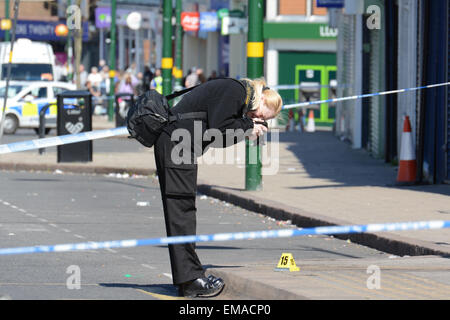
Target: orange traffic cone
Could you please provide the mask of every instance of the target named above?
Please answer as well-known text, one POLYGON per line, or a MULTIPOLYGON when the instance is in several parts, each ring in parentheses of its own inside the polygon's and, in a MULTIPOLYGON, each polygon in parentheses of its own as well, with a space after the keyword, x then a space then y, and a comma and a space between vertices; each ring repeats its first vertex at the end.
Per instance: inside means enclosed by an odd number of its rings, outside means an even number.
POLYGON ((408 116, 406 116, 404 121, 404 125, 401 143, 401 148, 399 169, 398 173, 397 182, 404 184, 412 184, 416 182, 416 176, 417 168, 415 152, 413 145, 412 133, 410 121, 408 116))
POLYGON ((312 110, 310 110, 309 115, 309 117, 306 130, 308 132, 315 132, 315 128, 314 111, 312 110))

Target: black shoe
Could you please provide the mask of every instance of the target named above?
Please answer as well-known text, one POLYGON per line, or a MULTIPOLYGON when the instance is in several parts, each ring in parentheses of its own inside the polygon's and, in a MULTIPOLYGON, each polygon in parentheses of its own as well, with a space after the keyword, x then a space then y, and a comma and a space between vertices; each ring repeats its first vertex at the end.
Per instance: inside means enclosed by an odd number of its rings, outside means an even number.
POLYGON ((216 277, 213 275, 209 275, 207 278, 214 284, 220 284, 221 281, 223 284, 223 280, 220 278, 216 277))
POLYGON ((179 292, 180 296, 188 297, 192 298, 197 297, 212 297, 218 295, 222 290, 224 286, 224 283, 222 279, 216 277, 212 278, 211 277, 205 278, 207 277, 200 278, 184 283, 179 286, 179 292))

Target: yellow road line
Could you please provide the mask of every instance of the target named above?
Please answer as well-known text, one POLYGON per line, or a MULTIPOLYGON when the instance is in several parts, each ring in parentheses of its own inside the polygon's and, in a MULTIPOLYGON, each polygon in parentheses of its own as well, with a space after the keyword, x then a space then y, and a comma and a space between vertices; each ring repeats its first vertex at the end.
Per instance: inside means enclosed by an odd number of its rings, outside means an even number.
MULTIPOLYGON (((336 282, 342 282, 340 281, 334 281, 334 279, 327 278, 327 277, 321 274, 316 276, 318 277, 313 279, 316 280, 320 280, 321 282, 325 282, 327 287, 331 287, 336 289, 339 291, 344 291, 350 294, 355 295, 358 297, 369 294, 371 296, 372 292, 361 291, 361 289, 356 287, 350 288, 348 287, 348 283, 344 282, 344 287, 330 283, 330 280, 336 282), (325 279, 321 278, 322 276, 327 279, 325 279)), ((367 299, 371 299, 372 297, 364 296, 363 298, 367 299)), ((375 299, 378 297, 373 297, 375 299)))
MULTIPOLYGON (((354 280, 358 280, 360 279, 351 278, 351 282, 344 280, 339 279, 331 275, 319 274, 319 277, 323 277, 331 281, 337 282, 343 284, 343 285, 352 287, 357 290, 363 294, 369 294, 381 296, 382 298, 387 297, 388 297, 395 300, 402 299, 396 295, 392 295, 388 293, 384 292, 380 292, 380 290, 371 290, 366 287, 354 286, 353 283, 357 281, 354 280)), ((339 276, 343 276, 340 273, 339 276)))
POLYGON ((437 282, 432 280, 403 273, 399 273, 395 275, 388 274, 387 276, 396 277, 396 280, 402 281, 406 283, 412 284, 412 285, 426 290, 433 290, 433 292, 429 291, 426 294, 432 295, 437 297, 449 299, 450 297, 450 286, 443 284, 437 282), (420 282, 425 283, 421 284, 420 282), (410 279, 407 278, 410 277, 410 279))
MULTIPOLYGON (((381 292, 385 290, 398 295, 408 296, 413 299, 422 299, 426 298, 427 295, 422 293, 420 294, 412 293, 408 291, 414 288, 409 288, 398 284, 395 282, 387 281, 386 278, 386 273, 384 272, 385 273, 381 273, 381 289, 377 290, 376 289, 373 291, 377 291, 381 292)), ((362 279, 356 279, 349 276, 348 275, 340 274, 340 276, 360 281, 362 281, 364 284, 366 281, 363 276, 362 279)), ((400 297, 397 298, 401 299, 400 297)))
POLYGON ((157 299, 162 300, 187 300, 186 298, 182 297, 178 297, 166 295, 155 293, 141 289, 135 289, 138 291, 151 296, 157 299))

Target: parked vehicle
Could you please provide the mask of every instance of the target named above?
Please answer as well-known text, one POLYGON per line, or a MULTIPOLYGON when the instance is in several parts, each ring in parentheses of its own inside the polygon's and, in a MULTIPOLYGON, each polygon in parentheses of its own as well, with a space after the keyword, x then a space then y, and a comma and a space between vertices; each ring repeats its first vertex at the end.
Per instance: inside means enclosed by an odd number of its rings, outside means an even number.
MULTIPOLYGON (((47 43, 32 41, 28 39, 20 38, 14 44, 11 65, 11 76, 10 80, 25 81, 34 81, 47 80, 51 81, 55 80, 55 56, 51 45, 47 43)), ((0 45, 0 80, 6 80, 8 63, 10 54, 10 42, 2 42, 0 45)))
MULTIPOLYGON (((37 133, 39 128, 39 113, 41 109, 50 103, 51 105, 46 112, 46 132, 48 133, 52 128, 56 128, 56 119, 57 111, 56 98, 59 93, 69 90, 76 90, 75 85, 63 82, 55 82, 43 81, 33 82, 11 81, 8 91, 7 105, 5 114, 4 129, 4 134, 14 134, 18 128, 33 128, 37 133)), ((0 82, 0 116, 2 113, 6 86, 4 82, 0 82)))

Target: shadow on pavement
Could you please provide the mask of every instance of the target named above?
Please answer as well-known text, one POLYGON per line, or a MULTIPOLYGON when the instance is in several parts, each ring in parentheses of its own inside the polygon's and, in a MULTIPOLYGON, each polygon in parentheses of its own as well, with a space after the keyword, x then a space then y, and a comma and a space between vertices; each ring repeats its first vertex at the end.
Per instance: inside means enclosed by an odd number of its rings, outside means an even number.
POLYGON ((347 143, 339 140, 331 131, 318 130, 313 133, 283 132, 279 134, 280 143, 287 143, 287 150, 291 152, 297 159, 303 168, 288 168, 286 167, 298 165, 298 163, 290 163, 285 159, 280 162, 280 171, 284 171, 283 174, 298 175, 300 180, 304 176, 314 179, 321 179, 329 181, 331 183, 319 183, 313 186, 303 185, 305 186, 292 187, 293 189, 332 188, 363 186, 377 186, 397 188, 399 189, 450 195, 450 185, 430 185, 396 186, 397 171, 397 167, 384 162, 384 160, 372 158, 366 150, 354 149, 347 143))
POLYGON ((179 297, 177 287, 171 284, 150 284, 146 285, 129 283, 99 283, 99 286, 109 288, 128 288, 132 289, 141 290, 151 294, 161 295, 171 297, 179 297))

